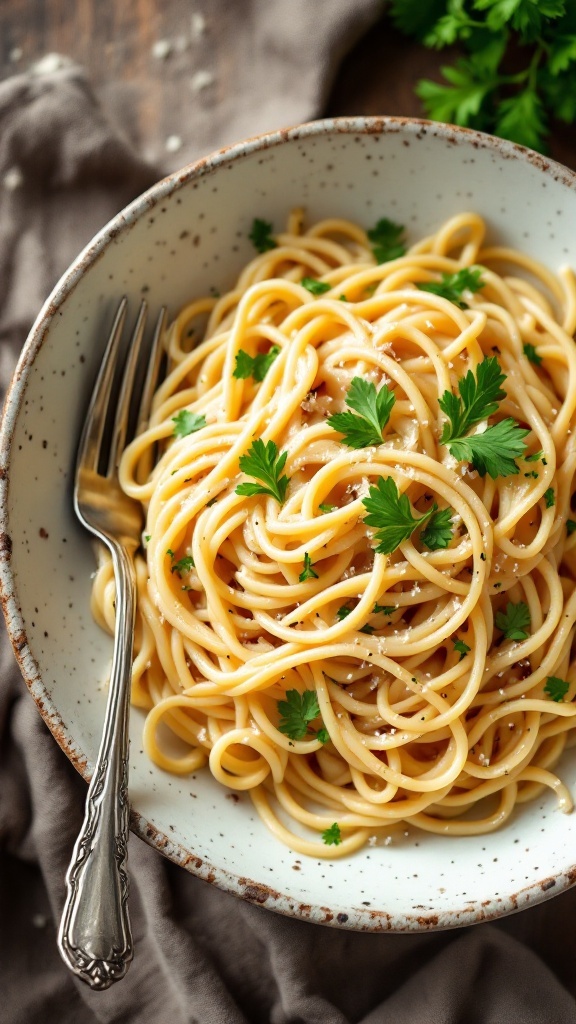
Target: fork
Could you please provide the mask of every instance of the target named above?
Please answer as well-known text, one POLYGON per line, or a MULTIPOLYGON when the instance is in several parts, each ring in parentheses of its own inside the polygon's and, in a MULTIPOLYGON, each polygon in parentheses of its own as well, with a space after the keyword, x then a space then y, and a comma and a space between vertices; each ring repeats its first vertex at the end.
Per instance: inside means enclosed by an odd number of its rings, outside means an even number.
POLYGON ((66 877, 67 893, 58 936, 58 949, 68 967, 92 988, 102 990, 124 977, 134 953, 128 907, 127 845, 129 829, 128 773, 128 730, 130 687, 136 603, 134 555, 140 541, 143 518, 139 504, 122 492, 118 479, 118 465, 134 417, 135 393, 141 380, 143 360, 148 360, 134 434, 139 433, 148 422, 153 396, 158 381, 166 319, 165 307, 160 311, 149 350, 143 346, 148 306, 142 301, 124 362, 122 341, 128 304, 125 297, 119 305, 90 402, 77 453, 74 487, 74 509, 82 524, 111 550, 116 587, 116 619, 110 683, 101 743, 87 796, 84 819, 66 877), (115 386, 121 377, 115 413, 112 418, 115 386))

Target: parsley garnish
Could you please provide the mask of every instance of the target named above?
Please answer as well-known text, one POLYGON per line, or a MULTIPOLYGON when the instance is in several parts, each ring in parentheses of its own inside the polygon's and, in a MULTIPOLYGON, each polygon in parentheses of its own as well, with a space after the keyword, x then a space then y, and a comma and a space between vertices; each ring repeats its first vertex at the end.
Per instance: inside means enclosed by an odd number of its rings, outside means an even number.
POLYGON ((327 845, 338 845, 342 843, 342 838, 339 824, 335 822, 328 828, 322 832, 322 840, 327 845))
POLYGON ((381 613, 390 616, 393 612, 397 610, 397 606, 381 606, 376 603, 371 613, 376 614, 381 613))
POLYGON ((415 88, 427 115, 433 120, 453 123, 487 131, 534 149, 544 150, 549 116, 571 123, 576 119, 576 22, 573 5, 562 0, 392 0, 391 7, 393 21, 401 31, 418 37, 425 46, 438 49, 459 44, 465 55, 440 68, 444 81, 420 80, 415 88))
POLYGON ((462 309, 468 308, 461 296, 464 290, 475 292, 483 287, 485 282, 481 279, 482 267, 462 268, 454 274, 442 273, 440 282, 432 281, 417 283, 418 289, 444 297, 462 309))
POLYGON ((381 218, 374 227, 367 231, 367 236, 372 244, 372 250, 377 263, 383 263, 401 257, 406 251, 404 233, 405 229, 403 225, 399 225, 386 218, 381 218))
POLYGON ((178 412, 176 416, 172 417, 172 421, 174 424, 173 434, 178 437, 182 438, 201 429, 206 426, 206 419, 204 415, 191 412, 190 410, 184 409, 178 412))
MULTIPOLYGON (((339 621, 341 621, 347 617, 351 613, 352 609, 345 605, 339 608, 336 613, 336 616, 339 621)), ((368 635, 372 635, 375 631, 373 627, 368 624, 363 625, 359 631, 364 633, 368 635)))
POLYGON ((343 434, 344 444, 355 449, 382 444, 384 429, 388 422, 395 402, 395 395, 384 384, 378 393, 373 382, 369 382, 360 377, 354 377, 347 392, 346 404, 357 413, 349 412, 336 413, 327 419, 328 426, 343 434))
POLYGON ((324 727, 318 730, 316 734, 316 738, 323 744, 325 744, 330 741, 330 736, 328 730, 324 727))
POLYGON ((568 536, 572 535, 576 530, 576 521, 568 519, 566 524, 567 532, 568 536))
POLYGON ((444 549, 448 547, 453 535, 452 526, 451 527, 453 510, 449 507, 438 511, 431 516, 427 524, 420 534, 420 539, 423 544, 431 550, 444 549))
POLYGON ((239 350, 235 357, 236 363, 233 376, 238 379, 246 379, 251 376, 256 382, 261 382, 280 352, 280 347, 274 344, 267 353, 259 353, 254 358, 243 350, 239 350))
POLYGON ((320 712, 316 691, 308 690, 301 692, 293 688, 285 693, 286 699, 277 701, 277 706, 280 718, 278 727, 279 731, 293 740, 301 740, 305 737, 311 722, 319 716, 320 712))
POLYGON ((144 537, 145 542, 148 544, 151 538, 151 535, 149 534, 145 534, 144 537))
POLYGON ((487 427, 483 433, 466 436, 468 430, 497 411, 499 401, 506 396, 500 385, 506 380, 495 357, 485 359, 478 365, 476 379, 470 369, 458 382, 459 398, 447 390, 439 399, 439 406, 451 422, 444 424, 440 442, 447 445, 452 455, 460 461, 469 461, 483 477, 487 471, 492 478, 519 473, 515 459, 523 454, 526 444, 522 439, 529 433, 528 429, 522 428, 511 418, 507 418, 492 426, 487 427))
POLYGON ((172 549, 168 548, 166 552, 166 555, 171 557, 173 559, 175 556, 175 554, 172 549))
POLYGON ((540 450, 524 457, 526 462, 535 462, 541 459, 544 451, 540 450))
POLYGON ((409 538, 417 527, 424 524, 437 509, 436 505, 423 515, 416 518, 412 516, 410 503, 406 494, 400 495, 397 487, 392 477, 384 478, 380 477, 376 485, 370 487, 368 496, 363 499, 363 503, 369 514, 364 517, 366 524, 376 528, 375 539, 377 543, 375 550, 380 553, 390 554, 405 540, 409 538))
POLYGON ((262 481, 261 485, 247 482, 237 485, 235 493, 244 496, 252 496, 256 494, 268 494, 282 504, 285 498, 289 481, 287 476, 281 475, 287 458, 287 451, 282 452, 279 456, 276 444, 271 439, 265 444, 262 439, 256 439, 252 444, 248 453, 240 457, 239 466, 241 471, 262 481))
POLYGON ((543 496, 545 501, 546 508, 554 507, 555 503, 555 496, 554 489, 551 487, 545 491, 543 496))
POLYGON ((453 641, 454 649, 460 656, 459 660, 461 661, 471 649, 463 640, 458 638, 453 641))
POLYGON ((272 236, 273 226, 271 223, 255 217, 253 221, 251 230, 248 236, 257 250, 262 253, 277 247, 277 244, 272 236))
POLYGON ((568 691, 570 686, 569 682, 563 680, 555 676, 547 677, 546 685, 544 687, 544 691, 554 702, 562 702, 568 691))
POLYGON ((335 510, 338 506, 325 503, 321 503, 318 507, 324 514, 329 513, 335 510))
POLYGON ((171 573, 176 572, 180 579, 182 572, 188 571, 195 567, 194 558, 188 555, 183 557, 171 566, 171 573))
POLYGON ((332 286, 329 283, 320 281, 310 277, 305 277, 301 279, 300 284, 308 290, 312 294, 316 296, 321 295, 328 291, 330 291, 332 286))
POLYGON ((526 343, 523 347, 524 353, 528 360, 535 365, 539 366, 542 362, 542 358, 538 354, 536 348, 530 343, 526 343))
POLYGON ((513 603, 508 601, 505 612, 498 611, 495 617, 495 623, 497 628, 503 632, 505 639, 520 641, 524 640, 528 638, 531 619, 529 608, 525 602, 513 603))
POLYGON ((319 579, 318 573, 314 570, 313 565, 314 564, 307 552, 305 552, 303 565, 305 566, 299 576, 299 581, 304 582, 311 578, 319 579))
POLYGON ((342 294, 339 296, 339 300, 342 301, 347 302, 349 301, 346 295, 344 294, 342 294))

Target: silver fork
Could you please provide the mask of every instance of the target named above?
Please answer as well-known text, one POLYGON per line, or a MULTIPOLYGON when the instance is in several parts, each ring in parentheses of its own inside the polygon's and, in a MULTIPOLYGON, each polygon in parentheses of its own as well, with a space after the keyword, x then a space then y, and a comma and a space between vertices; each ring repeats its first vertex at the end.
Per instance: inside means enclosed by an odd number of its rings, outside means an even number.
POLYGON ((133 556, 139 544, 143 521, 140 506, 120 490, 117 473, 119 460, 126 443, 141 360, 148 360, 136 426, 137 434, 147 422, 159 374, 166 310, 161 310, 150 349, 143 346, 148 307, 142 302, 127 352, 115 412, 112 418, 111 407, 123 360, 122 338, 128 302, 124 298, 118 308, 88 410, 78 449, 74 487, 74 510, 84 526, 111 550, 116 586, 116 620, 111 675, 100 749, 88 791, 83 824, 76 842, 66 878, 67 894, 58 936, 58 948, 67 966, 93 989, 105 989, 124 976, 134 953, 128 909, 127 845, 129 828, 128 775, 128 721, 136 598, 133 556))

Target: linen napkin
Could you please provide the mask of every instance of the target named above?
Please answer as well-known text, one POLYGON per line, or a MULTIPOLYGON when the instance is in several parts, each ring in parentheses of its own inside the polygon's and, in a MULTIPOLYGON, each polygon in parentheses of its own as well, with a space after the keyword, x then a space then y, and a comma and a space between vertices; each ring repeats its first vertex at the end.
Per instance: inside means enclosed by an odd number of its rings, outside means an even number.
MULTIPOLYGON (((0 1020, 9 1024, 312 1024, 572 1024, 576 1019, 576 891, 497 923, 436 935, 378 935, 343 932, 284 918, 220 892, 174 866, 133 835, 130 841, 131 909, 136 957, 125 979, 104 993, 93 993, 66 970, 56 950, 56 934, 64 893, 64 876, 82 815, 86 789, 45 727, 16 669, 6 636, 0 642, 0 1020)), ((4 389, 29 326, 57 277, 86 242, 125 203, 182 160, 182 152, 156 168, 139 157, 99 105, 81 68, 62 58, 0 84, 0 386, 4 389)), ((319 116, 339 58, 381 12, 376 0, 332 0, 320 3, 244 0, 235 4, 215 0, 206 8, 212 53, 236 62, 235 88, 214 108, 200 89, 191 106, 186 159, 241 137, 319 116)))

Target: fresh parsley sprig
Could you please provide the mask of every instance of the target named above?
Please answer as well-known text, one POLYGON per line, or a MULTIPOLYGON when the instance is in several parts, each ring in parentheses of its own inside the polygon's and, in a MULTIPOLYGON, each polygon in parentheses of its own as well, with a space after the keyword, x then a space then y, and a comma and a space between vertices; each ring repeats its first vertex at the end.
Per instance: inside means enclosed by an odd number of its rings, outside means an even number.
POLYGON ((309 579, 313 578, 317 579, 320 577, 314 568, 314 564, 309 556, 308 552, 304 552, 303 569, 299 576, 299 581, 304 582, 309 579))
POLYGON ((496 627, 503 632, 505 639, 520 641, 527 639, 530 634, 531 617, 528 605, 524 602, 513 603, 508 601, 505 612, 499 611, 496 613, 495 620, 496 627))
POLYGON ((378 264, 398 258, 405 254, 406 250, 404 234, 405 230, 404 226, 395 223, 387 218, 381 218, 373 228, 367 231, 367 236, 371 243, 374 256, 378 264))
POLYGON ((440 69, 444 82, 425 80, 418 81, 416 91, 429 118, 487 131, 538 150, 545 150, 550 116, 571 123, 576 119, 576 7, 564 0, 415 0, 391 0, 392 19, 400 31, 418 37, 426 47, 439 49, 459 44, 466 54, 440 69), (514 70, 509 74, 510 56, 514 70))
POLYGON ((485 359, 477 366, 476 378, 470 369, 458 382, 459 398, 447 390, 439 399, 439 405, 450 421, 444 425, 440 439, 441 444, 446 444, 453 456, 460 461, 469 461, 482 477, 487 473, 493 478, 517 474, 519 470, 515 460, 522 455, 527 446, 523 439, 531 431, 521 427, 513 418, 507 418, 492 426, 488 426, 484 432, 471 435, 466 434, 470 429, 497 411, 499 401, 506 396, 501 387, 506 378, 495 357, 485 359))
MULTIPOLYGON (((285 700, 276 701, 279 717, 278 730, 292 740, 303 740, 311 730, 309 724, 321 715, 316 692, 311 690, 300 691, 293 689, 285 692, 285 700)), ((328 731, 323 727, 314 734, 322 743, 328 742, 329 738, 328 731)))
POLYGON ((254 218, 249 236, 248 236, 259 253, 263 253, 277 247, 277 243, 272 236, 273 226, 271 223, 259 218, 254 218))
POLYGON ((246 379, 251 377, 257 382, 262 382, 268 371, 281 351, 279 345, 273 345, 267 353, 259 353, 254 357, 250 356, 248 353, 241 349, 235 356, 235 368, 233 372, 233 376, 238 379, 246 379))
POLYGON ((182 409, 171 419, 174 424, 173 433, 174 436, 182 438, 201 429, 207 425, 205 416, 202 414, 194 413, 187 409, 182 409))
POLYGON ((322 832, 322 840, 327 845, 339 845, 342 843, 342 839, 340 827, 338 823, 334 822, 331 826, 322 832))
POLYGON ((464 641, 457 637, 453 642, 454 651, 460 654, 459 661, 460 661, 470 652, 471 648, 464 641))
POLYGON ((452 274, 442 272, 440 281, 417 282, 418 289, 444 297, 462 309, 468 308, 467 304, 462 298, 462 293, 467 290, 473 293, 478 291, 486 284, 481 278, 483 267, 463 268, 452 274))
POLYGON ((352 379, 346 398, 346 405, 355 412, 336 413, 327 419, 327 424, 335 430, 343 434, 344 443, 349 447, 357 449, 382 444, 384 438, 383 434, 395 402, 395 394, 384 384, 377 392, 374 383, 357 376, 352 379))
POLYGON ((266 443, 261 439, 255 439, 247 454, 241 456, 239 460, 239 467, 242 472, 259 480, 261 483, 244 482, 237 486, 235 493, 244 496, 252 496, 258 494, 266 494, 276 499, 280 505, 284 502, 289 481, 288 477, 281 474, 289 454, 285 451, 280 454, 276 445, 271 439, 266 443))
POLYGON ((369 495, 362 500, 368 514, 363 518, 367 525, 376 528, 375 539, 377 543, 375 549, 379 553, 391 554, 404 541, 410 537, 416 528, 427 522, 437 508, 436 503, 423 515, 415 518, 412 514, 410 502, 406 494, 400 494, 392 477, 380 477, 376 484, 369 487, 369 495))

